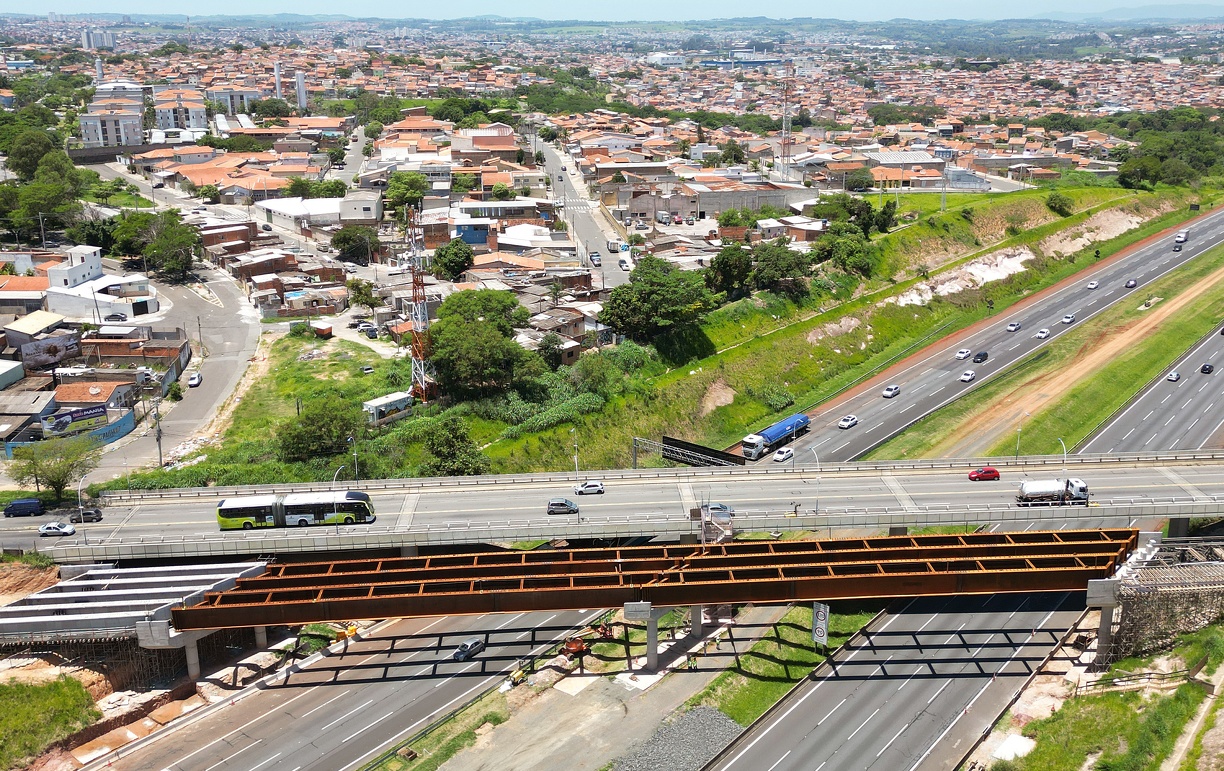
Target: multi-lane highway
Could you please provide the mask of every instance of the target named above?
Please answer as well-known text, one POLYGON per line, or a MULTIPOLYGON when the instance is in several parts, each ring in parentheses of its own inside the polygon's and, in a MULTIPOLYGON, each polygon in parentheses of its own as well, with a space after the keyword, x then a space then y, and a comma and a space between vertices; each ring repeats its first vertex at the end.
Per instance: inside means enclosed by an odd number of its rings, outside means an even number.
POLYGON ((1214 328, 1208 336, 1175 361, 1163 375, 1081 447, 1080 453, 1104 453, 1191 449, 1215 446, 1224 423, 1224 358, 1224 335, 1214 328), (1209 374, 1200 371, 1208 364, 1214 369, 1209 374))
MULTIPOLYGON (((777 463, 770 474, 734 472, 713 476, 703 473, 666 473, 657 477, 605 477, 606 495, 574 496, 572 481, 534 481, 496 486, 464 482, 371 493, 379 524, 405 530, 419 524, 514 523, 521 525, 524 538, 530 537, 532 523, 559 522, 573 515, 546 515, 545 504, 552 497, 568 497, 578 503, 582 518, 646 519, 660 513, 682 515, 705 502, 727 503, 738 512, 860 510, 867 508, 908 508, 971 503, 1002 504, 1013 503, 1017 485, 1025 479, 1044 479, 1062 475, 1060 467, 1004 468, 1000 481, 972 482, 967 479, 968 467, 959 470, 819 471, 811 467, 784 468, 777 463)), ((1193 498, 1202 494, 1224 494, 1224 464, 1155 466, 1112 463, 1075 465, 1070 473, 1086 480, 1094 499, 1193 498)), ((103 522, 78 526, 78 539, 88 537, 92 543, 104 538, 218 533, 215 517, 216 497, 152 500, 105 508, 103 522)), ((28 546, 37 541, 37 525, 66 515, 62 513, 28 518, 0 519, 0 540, 5 546, 28 546)), ((243 532, 233 532, 229 537, 244 538, 243 532)))
POLYGON ((1017 601, 1012 597, 921 598, 908 602, 900 612, 890 614, 843 651, 821 675, 798 686, 774 716, 745 733, 712 769, 739 769, 828 771, 954 769, 961 756, 938 742, 953 730, 977 736, 990 724, 1009 696, 1044 658, 1049 648, 1074 621, 1083 607, 1083 594, 1032 595, 1017 601))
POLYGON ((310 667, 265 687, 233 705, 176 730, 104 766, 113 769, 185 771, 346 771, 429 725, 432 721, 493 685, 516 667, 519 660, 543 653, 594 616, 589 610, 569 612, 400 620, 351 645, 345 655, 323 658, 310 667), (462 641, 475 636, 487 639, 489 648, 467 661, 455 661, 451 654, 462 641))
POLYGON ((810 450, 815 450, 822 462, 855 459, 926 414, 952 402, 1013 363, 1120 300, 1144 296, 1145 286, 1224 241, 1224 209, 1200 218, 1189 225, 1191 236, 1181 251, 1173 251, 1173 234, 1135 249, 1097 269, 1088 270, 1069 283, 991 319, 989 323, 950 337, 924 356, 888 373, 888 379, 876 388, 824 404, 812 417, 811 430, 792 445, 805 463, 813 461, 810 450), (838 421, 850 413, 858 417, 857 426, 839 430, 838 421), (885 384, 898 384, 901 393, 891 399, 881 397, 885 384), (989 353, 985 362, 973 363, 972 354, 989 353), (967 371, 975 373, 972 381, 962 383, 961 376, 967 371), (970 358, 957 359, 958 350, 970 350, 970 358), (1074 322, 1062 323, 1067 314, 1074 315, 1074 322), (1010 324, 1019 324, 1019 330, 1008 331, 1010 324), (1048 337, 1038 337, 1040 330, 1048 330, 1048 337), (1095 289, 1088 288, 1091 281, 1098 282, 1095 289))

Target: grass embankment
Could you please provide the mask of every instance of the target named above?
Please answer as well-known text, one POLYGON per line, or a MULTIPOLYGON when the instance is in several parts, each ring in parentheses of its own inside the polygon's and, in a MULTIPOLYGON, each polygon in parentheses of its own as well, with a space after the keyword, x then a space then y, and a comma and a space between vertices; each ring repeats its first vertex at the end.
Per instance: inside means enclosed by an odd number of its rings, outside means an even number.
MULTIPOLYGON (((1158 310, 1160 303, 1143 310, 1143 298, 1152 295, 1170 303, 1183 293, 1201 287, 1201 282, 1224 266, 1224 248, 1205 253, 1177 271, 1097 315, 1020 361, 1008 371, 931 415, 865 456, 869 459, 932 457, 944 454, 950 437, 963 436, 1012 399, 1022 400, 1026 387, 1071 370, 1084 353, 1158 310)), ((1156 326, 1152 333, 1129 344, 1104 366, 1090 370, 1055 403, 1025 418, 1019 437, 1019 448, 1010 430, 985 453, 990 456, 1060 453, 1060 436, 1070 449, 1088 437, 1112 414, 1169 365, 1178 356, 1215 327, 1224 313, 1224 284, 1217 284, 1190 301, 1156 326)))
POLYGON ((105 202, 90 193, 83 196, 83 200, 98 204, 109 208, 118 209, 133 208, 137 209, 144 208, 153 208, 153 202, 141 195, 125 192, 109 196, 105 202))
POLYGON ((0 769, 11 769, 25 766, 24 760, 40 755, 50 745, 67 737, 98 720, 101 716, 89 694, 78 680, 64 676, 54 681, 36 685, 21 684, 11 680, 0 684, 0 769))
POLYGON ((465 708, 452 718, 441 723, 418 738, 402 745, 410 748, 418 754, 416 760, 408 760, 393 753, 364 767, 361 771, 434 771, 460 752, 475 743, 477 737, 476 730, 486 723, 496 726, 510 718, 510 711, 505 695, 494 691, 484 696, 465 708))
MULTIPOLYGON (((718 676, 702 691, 688 701, 689 706, 708 705, 718 709, 741 725, 748 726, 780 699, 826 658, 814 650, 811 634, 813 609, 809 606, 795 606, 775 625, 773 633, 765 636, 740 656, 740 666, 729 669, 718 676)), ((848 603, 834 605, 829 624, 829 650, 841 645, 868 622, 880 609, 880 605, 865 604, 857 606, 848 603)))
MULTIPOLYGON (((1026 757, 1013 761, 1000 761, 991 766, 992 771, 1075 771, 1087 767, 1120 771, 1156 771, 1172 751, 1178 739, 1206 696, 1202 687, 1187 682, 1171 694, 1146 696, 1140 692, 1106 693, 1069 699, 1049 718, 1033 721, 1024 727, 1023 734, 1036 742, 1035 748, 1026 757), (1086 764, 1087 758, 1096 758, 1091 765, 1086 764)), ((1182 636, 1174 646, 1174 653, 1188 668, 1206 655, 1209 661, 1203 675, 1212 673, 1224 659, 1224 627, 1215 626, 1182 636)), ((1121 675, 1141 667, 1150 658, 1122 660, 1111 667, 1110 674, 1121 675)))

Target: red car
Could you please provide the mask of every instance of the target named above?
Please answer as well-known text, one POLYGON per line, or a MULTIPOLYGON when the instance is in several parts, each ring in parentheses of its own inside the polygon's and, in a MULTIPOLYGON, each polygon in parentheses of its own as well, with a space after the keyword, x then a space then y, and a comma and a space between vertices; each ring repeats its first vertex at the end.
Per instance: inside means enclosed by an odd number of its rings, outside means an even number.
POLYGON ((988 481, 1000 479, 1000 473, 996 468, 987 466, 969 472, 968 477, 970 481, 988 481))

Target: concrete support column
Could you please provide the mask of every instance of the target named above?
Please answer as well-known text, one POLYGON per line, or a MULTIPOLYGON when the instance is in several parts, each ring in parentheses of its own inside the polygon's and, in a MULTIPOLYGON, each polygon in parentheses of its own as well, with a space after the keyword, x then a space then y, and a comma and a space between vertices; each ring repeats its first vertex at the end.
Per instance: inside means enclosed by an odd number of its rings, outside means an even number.
POLYGON ((1171 518, 1168 524, 1168 538, 1183 538, 1188 537, 1189 523, 1189 518, 1171 518))
POLYGON ((1108 654, 1109 650, 1112 645, 1112 627, 1114 619, 1114 614, 1116 606, 1105 606, 1100 609, 1100 623, 1098 629, 1096 659, 1103 663, 1108 654))
POLYGON ((1093 579, 1089 581, 1086 594, 1086 603, 1089 608, 1098 608, 1100 612, 1100 623, 1098 629, 1097 650, 1093 665, 1103 665, 1108 658, 1112 642, 1112 630, 1116 609, 1119 605, 1119 597, 1120 579, 1115 578, 1093 579))
POLYGON ((201 675, 201 668, 198 651, 197 642, 194 638, 187 641, 184 647, 189 678, 194 681, 199 679, 201 675))
POLYGON ((690 612, 691 616, 691 633, 693 637, 700 638, 704 636, 704 607, 701 605, 693 605, 690 612))
POLYGON ((256 647, 262 650, 267 649, 268 645, 267 634, 267 628, 264 626, 257 626, 253 628, 254 630, 256 647))
POLYGON ((647 630, 646 643, 647 655, 646 668, 651 671, 657 671, 658 667, 658 620, 652 613, 647 623, 647 630))
POLYGON ((888 536, 903 536, 908 534, 908 526, 889 526, 888 536))

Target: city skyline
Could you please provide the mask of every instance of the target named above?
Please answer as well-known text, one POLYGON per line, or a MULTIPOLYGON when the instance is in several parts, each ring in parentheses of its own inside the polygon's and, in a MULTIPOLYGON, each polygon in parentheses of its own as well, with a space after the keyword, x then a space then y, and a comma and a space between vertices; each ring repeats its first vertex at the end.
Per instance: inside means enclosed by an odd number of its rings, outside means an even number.
MULTIPOLYGON (((1085 0, 1070 10, 1058 0, 1038 0, 1017 14, 1015 4, 1001 0, 941 0, 919 6, 905 0, 887 0, 837 7, 815 7, 801 0, 784 0, 771 6, 766 16, 774 19, 797 18, 824 18, 851 21, 878 21, 894 19, 936 20, 984 20, 1076 16, 1095 14, 1121 19, 1155 18, 1164 13, 1183 18, 1214 16, 1224 19, 1224 6, 1209 4, 1175 4, 1127 3, 1123 0, 1085 0)), ((344 6, 345 15, 355 18, 407 18, 452 19, 482 16, 552 20, 629 21, 689 21, 751 17, 756 9, 728 0, 679 2, 665 6, 641 0, 631 0, 603 8, 589 6, 578 12, 572 4, 554 0, 531 3, 496 3, 485 0, 457 0, 438 7, 421 6, 409 14, 395 13, 389 7, 374 3, 344 6)), ((282 14, 337 15, 336 5, 320 0, 263 3, 253 12, 251 4, 233 0, 219 0, 197 17, 236 15, 253 16, 282 14)), ((133 0, 117 5, 90 0, 63 0, 46 11, 65 14, 165 14, 166 6, 153 0, 133 0)), ((29 6, 7 0, 0 2, 0 13, 29 14, 29 6)))

